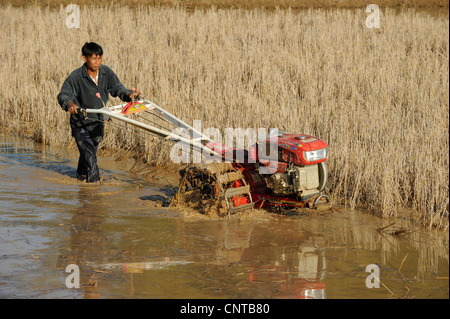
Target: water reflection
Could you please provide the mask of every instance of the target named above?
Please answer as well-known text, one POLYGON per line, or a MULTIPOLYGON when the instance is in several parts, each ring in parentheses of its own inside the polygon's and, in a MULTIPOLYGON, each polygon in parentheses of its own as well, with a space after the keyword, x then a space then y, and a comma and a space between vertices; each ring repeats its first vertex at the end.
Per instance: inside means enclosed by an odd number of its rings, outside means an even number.
POLYGON ((405 219, 383 220, 369 214, 343 210, 311 215, 287 216, 258 211, 251 216, 236 216, 226 220, 211 220, 190 215, 180 211, 152 206, 153 198, 166 197, 166 189, 160 189, 117 170, 105 171, 112 176, 125 175, 119 182, 90 185, 78 181, 65 173, 75 170, 76 161, 56 160, 51 152, 43 151, 27 142, 21 143, 0 139, 0 284, 0 296, 8 297, 71 298, 395 298, 448 298, 448 233, 436 233, 423 230, 405 219), (380 266, 382 282, 393 294, 384 288, 368 289, 365 285, 367 264, 376 264, 380 266), (71 263, 80 267, 81 289, 65 288, 66 268, 71 263), (408 228, 410 232, 402 237, 376 231, 394 222, 398 226, 408 228))
MULTIPOLYGON (((326 243, 326 239, 315 234, 289 232, 287 236, 277 229, 268 228, 266 224, 261 225, 257 220, 244 223, 237 221, 188 222, 179 218, 166 220, 163 224, 177 223, 177 228, 170 231, 179 238, 175 245, 184 248, 171 252, 152 249, 153 256, 139 260, 140 255, 132 258, 117 258, 106 263, 92 257, 83 264, 104 273, 120 273, 127 274, 132 288, 132 296, 137 297, 150 294, 160 285, 146 282, 153 276, 151 272, 160 274, 166 271, 170 273, 175 271, 180 278, 173 278, 175 286, 177 280, 182 282, 195 273, 196 281, 188 281, 186 286, 178 285, 179 293, 189 296, 188 292, 194 290, 196 294, 205 297, 232 297, 238 295, 247 298, 326 298, 324 278, 326 274, 326 260, 323 247, 326 243)), ((139 250, 146 251, 145 246, 150 247, 154 246, 154 242, 143 242, 139 250)), ((86 246, 85 239, 76 250, 82 250, 84 256, 92 254, 81 248, 86 246)), ((120 242, 126 238, 119 238, 120 242)))
POLYGON ((432 280, 438 277, 448 279, 448 251, 445 247, 446 238, 436 247, 425 240, 419 231, 409 239, 381 236, 371 222, 377 221, 374 217, 354 212, 348 212, 324 217, 287 219, 264 215, 262 219, 215 221, 187 221, 181 217, 159 221, 164 224, 168 242, 163 242, 155 248, 154 242, 145 242, 141 245, 152 247, 153 256, 139 260, 139 255, 129 261, 125 259, 96 265, 100 269, 128 274, 134 288, 132 296, 139 297, 151 295, 163 285, 176 286, 178 292, 164 296, 164 298, 194 296, 202 298, 385 298, 393 296, 388 292, 393 292, 398 296, 418 296, 426 285, 441 289, 440 297, 448 295, 448 282, 432 280), (379 264, 382 270, 383 281, 390 289, 369 290, 365 285, 365 267, 370 264, 379 264), (160 276, 164 281, 155 280, 155 276, 160 276), (425 260, 424 255, 430 257, 431 250, 433 256, 425 260))
POLYGON ((102 228, 106 219, 105 212, 106 211, 102 201, 102 197, 98 195, 99 190, 98 186, 84 185, 80 185, 78 192, 74 191, 73 195, 77 197, 79 208, 75 210, 68 227, 70 234, 69 245, 61 251, 58 260, 57 267, 63 269, 70 264, 76 264, 80 269, 80 282, 84 298, 97 298, 101 297, 92 269, 88 269, 87 265, 95 260, 102 260, 102 251, 105 251, 105 239, 102 228), (85 276, 91 274, 92 276, 85 276))
POLYGON ((326 259, 323 251, 315 247, 305 245, 294 247, 290 249, 281 248, 273 250, 268 259, 262 259, 264 265, 260 266, 251 266, 248 276, 249 283, 260 284, 266 282, 279 283, 274 292, 273 298, 279 298, 320 299, 326 299, 326 285, 323 281, 326 274, 326 259))

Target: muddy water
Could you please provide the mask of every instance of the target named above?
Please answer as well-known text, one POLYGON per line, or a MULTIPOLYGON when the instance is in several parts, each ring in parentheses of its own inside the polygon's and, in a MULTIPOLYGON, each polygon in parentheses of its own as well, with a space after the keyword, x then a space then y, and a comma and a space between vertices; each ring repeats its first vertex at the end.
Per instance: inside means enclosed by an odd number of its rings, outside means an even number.
POLYGON ((403 220, 385 221, 367 214, 342 209, 317 213, 282 215, 259 211, 250 216, 233 216, 229 219, 219 220, 158 206, 173 194, 173 189, 160 179, 149 181, 126 173, 132 163, 117 163, 103 159, 98 160, 104 177, 102 182, 90 185, 75 179, 76 154, 62 150, 46 148, 27 140, 0 135, 0 298, 305 298, 449 298, 449 274, 448 233, 426 232, 403 220), (80 288, 68 288, 65 281, 71 273, 65 271, 68 265, 75 265, 79 268, 80 288), (368 265, 378 266, 378 281, 365 271, 368 265), (396 222, 381 232, 376 229, 396 222), (406 230, 410 233, 399 234, 398 230, 406 230))

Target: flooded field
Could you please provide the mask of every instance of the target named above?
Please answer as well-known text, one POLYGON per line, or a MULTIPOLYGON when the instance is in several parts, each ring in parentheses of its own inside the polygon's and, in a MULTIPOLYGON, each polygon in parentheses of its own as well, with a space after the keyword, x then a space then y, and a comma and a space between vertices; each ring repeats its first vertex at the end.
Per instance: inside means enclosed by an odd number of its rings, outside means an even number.
POLYGON ((383 220, 371 215, 341 208, 317 213, 283 215, 261 211, 220 220, 159 206, 174 194, 170 179, 147 180, 127 173, 132 163, 116 163, 107 159, 98 159, 104 181, 91 185, 78 181, 75 177, 77 154, 36 144, 27 140, 0 134, 0 298, 205 298, 432 298, 449 298, 449 269, 448 232, 442 233, 425 231, 405 220, 383 220), (80 288, 68 288, 65 281, 71 274, 65 270, 70 264, 79 268, 80 288))

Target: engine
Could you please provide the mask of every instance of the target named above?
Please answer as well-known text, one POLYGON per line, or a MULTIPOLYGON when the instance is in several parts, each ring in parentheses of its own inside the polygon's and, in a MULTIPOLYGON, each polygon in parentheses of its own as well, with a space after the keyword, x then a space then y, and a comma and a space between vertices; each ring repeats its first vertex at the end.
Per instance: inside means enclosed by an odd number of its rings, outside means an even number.
POLYGON ((304 202, 313 196, 319 195, 326 185, 328 172, 326 164, 328 143, 313 136, 305 135, 292 134, 281 132, 276 136, 271 136, 265 140, 266 150, 262 150, 252 149, 253 156, 257 156, 259 161, 259 173, 264 179, 268 188, 272 191, 274 195, 289 196, 294 195, 304 202), (277 151, 276 160, 273 156, 267 157, 270 152, 270 148, 277 151))
POLYGON ((272 175, 265 175, 266 186, 273 190, 274 195, 296 195, 302 197, 302 201, 310 197, 318 194, 324 188, 325 184, 321 179, 321 175, 317 164, 312 165, 303 167, 295 166, 283 173, 276 173, 272 175))

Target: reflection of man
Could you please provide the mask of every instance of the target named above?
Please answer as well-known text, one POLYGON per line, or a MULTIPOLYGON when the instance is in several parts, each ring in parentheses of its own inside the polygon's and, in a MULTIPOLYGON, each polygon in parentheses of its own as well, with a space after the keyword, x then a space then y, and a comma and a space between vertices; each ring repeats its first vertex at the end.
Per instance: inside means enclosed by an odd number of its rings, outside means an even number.
POLYGON ((58 266, 64 268, 70 264, 74 264, 78 266, 80 270, 80 274, 81 290, 84 294, 84 298, 97 298, 101 297, 98 290, 97 283, 97 273, 93 274, 88 263, 97 264, 103 259, 104 243, 104 235, 102 226, 105 221, 105 217, 104 213, 105 209, 100 198, 92 186, 82 186, 79 191, 78 196, 81 205, 71 219, 70 232, 70 240, 66 251, 65 248, 59 257, 58 266))
POLYGON ((102 64, 103 51, 101 46, 96 43, 90 42, 83 45, 82 50, 82 55, 85 62, 82 66, 71 73, 62 85, 61 92, 57 95, 58 102, 63 109, 71 114, 70 119, 72 134, 76 141, 80 154, 77 170, 77 176, 80 180, 85 176, 87 182, 95 182, 100 179, 96 156, 98 145, 103 139, 104 125, 104 119, 102 114, 87 114, 87 118, 78 112, 78 108, 93 108, 97 109, 102 108, 109 98, 109 94, 114 97, 118 97, 123 101, 130 101, 134 93, 134 98, 138 98, 141 92, 134 92, 126 88, 119 80, 115 73, 108 67, 102 64))

